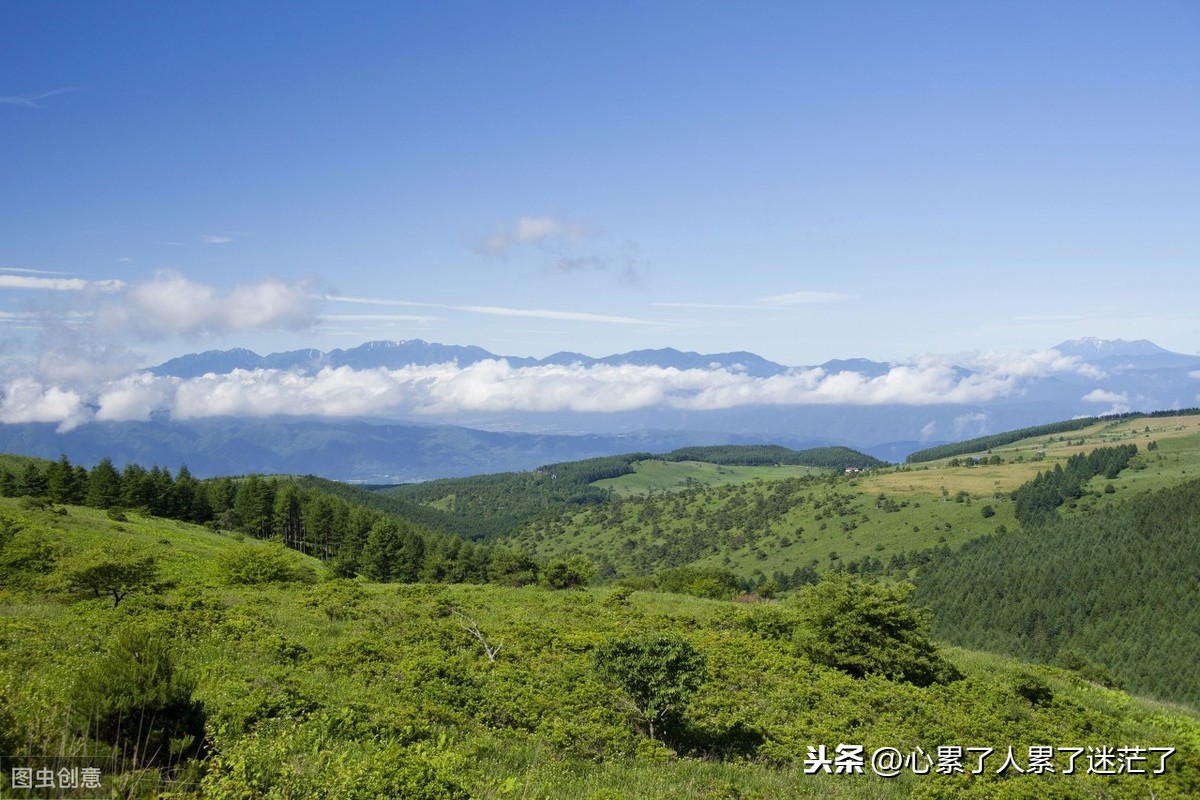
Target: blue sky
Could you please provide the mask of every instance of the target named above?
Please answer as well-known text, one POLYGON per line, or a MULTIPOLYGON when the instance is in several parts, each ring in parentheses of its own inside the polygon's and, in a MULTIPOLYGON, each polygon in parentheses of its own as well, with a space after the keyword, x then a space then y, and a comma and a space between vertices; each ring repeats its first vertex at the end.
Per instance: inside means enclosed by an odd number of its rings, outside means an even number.
POLYGON ((9 375, 27 367, 64 380, 151 364, 186 351, 243 346, 260 351, 350 347, 367 340, 417 338, 536 357, 568 349, 594 355, 665 346, 705 352, 748 350, 794 366, 859 355, 888 361, 926 353, 1033 350, 1073 337, 1148 338, 1176 352, 1200 352, 1200 5, 1194 2, 380 3, 8 3, 0 7, 0 335, 9 375))

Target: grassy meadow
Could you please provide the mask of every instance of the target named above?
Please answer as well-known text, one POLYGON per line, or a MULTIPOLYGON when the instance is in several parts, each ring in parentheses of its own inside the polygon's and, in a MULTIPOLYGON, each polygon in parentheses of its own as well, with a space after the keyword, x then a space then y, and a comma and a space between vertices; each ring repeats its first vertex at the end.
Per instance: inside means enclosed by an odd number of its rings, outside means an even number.
MULTIPOLYGON (((129 512, 121 519, 82 507, 32 508, 4 499, 0 514, 21 527, 0 552, 6 580, 0 592, 0 718, 4 752, 33 764, 38 756, 70 756, 107 765, 105 797, 689 798, 1114 797, 1190 797, 1200 790, 1200 722, 1192 711, 1103 689, 1066 670, 1031 665, 977 651, 944 649, 959 679, 923 686, 872 676, 857 678, 811 659, 800 645, 808 620, 802 601, 739 603, 607 586, 572 591, 471 585, 387 584, 333 578, 317 560, 285 551, 286 573, 255 583, 232 583, 229 576, 243 565, 279 555, 278 545, 129 512), (169 645, 175 666, 204 712, 204 745, 198 757, 139 767, 89 737, 79 715, 80 684, 115 651, 122 631, 148 631, 169 645), (997 774, 998 760, 984 774, 872 776, 804 773, 810 747, 841 744, 933 754, 938 746, 1054 747, 1175 747, 1163 775, 997 774), (620 690, 599 679, 591 655, 607 640, 671 631, 704 655, 705 677, 670 728, 650 739, 620 690), (77 554, 127 548, 154 555, 157 578, 115 603, 70 589, 64 571, 77 554), (489 659, 482 641, 498 648, 489 659)), ((4 797, 34 796, 8 787, 4 797)))

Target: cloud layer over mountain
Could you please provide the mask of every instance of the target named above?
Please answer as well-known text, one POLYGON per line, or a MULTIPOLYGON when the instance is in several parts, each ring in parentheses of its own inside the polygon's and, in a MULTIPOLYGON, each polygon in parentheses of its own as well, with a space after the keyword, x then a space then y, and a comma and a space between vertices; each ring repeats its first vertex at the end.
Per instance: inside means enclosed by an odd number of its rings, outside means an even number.
MULTIPOLYGON (((885 368, 877 373, 826 367, 791 368, 772 375, 752 375, 736 367, 686 368, 648 364, 615 363, 514 365, 504 358, 486 358, 462 366, 453 362, 403 366, 398 368, 329 366, 314 371, 256 368, 186 377, 137 372, 113 379, 68 385, 26 377, 8 380, 0 404, 0 423, 53 422, 65 430, 89 421, 130 421, 162 416, 180 420, 216 416, 266 417, 274 415, 333 416, 446 417, 465 412, 620 412, 651 408, 708 411, 748 406, 978 404, 1019 395, 1030 381, 1055 375, 1100 379, 1104 372, 1078 358, 1052 350, 1017 354, 984 354, 961 358, 926 356, 885 368)), ((1086 399, 1094 401, 1111 397, 1098 387, 1086 399)))

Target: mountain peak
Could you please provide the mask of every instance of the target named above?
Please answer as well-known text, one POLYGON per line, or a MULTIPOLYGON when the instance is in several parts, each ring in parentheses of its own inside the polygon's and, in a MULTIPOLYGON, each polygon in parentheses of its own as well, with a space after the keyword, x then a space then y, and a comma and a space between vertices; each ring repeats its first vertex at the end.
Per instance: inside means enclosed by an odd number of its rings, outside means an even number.
POLYGON ((1097 337, 1083 337, 1062 342, 1054 346, 1054 349, 1066 355, 1089 358, 1144 356, 1164 354, 1170 352, 1148 340, 1142 339, 1130 341, 1119 339, 1105 339, 1097 337))

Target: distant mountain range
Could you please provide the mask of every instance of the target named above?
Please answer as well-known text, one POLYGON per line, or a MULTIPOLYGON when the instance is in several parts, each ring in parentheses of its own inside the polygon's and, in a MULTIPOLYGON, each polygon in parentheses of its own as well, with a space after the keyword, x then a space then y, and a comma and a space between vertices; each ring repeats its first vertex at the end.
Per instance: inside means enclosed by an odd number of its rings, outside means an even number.
MULTIPOLYGON (((211 351, 181 356, 149 369, 152 374, 189 379, 210 373, 223 374, 234 370, 279 369, 310 374, 324 368, 350 367, 354 369, 393 369, 449 363, 464 367, 486 360, 504 360, 514 367, 578 364, 587 367, 603 364, 610 365, 656 366, 679 369, 727 369, 745 373, 755 377, 767 377, 787 372, 789 368, 748 352, 705 354, 681 351, 670 348, 636 351, 599 358, 571 352, 559 352, 542 359, 527 357, 497 355, 475 346, 442 345, 417 339, 400 341, 373 341, 347 350, 337 349, 327 352, 305 349, 261 356, 247 349, 211 351)), ((887 368, 885 364, 862 361, 864 365, 887 368)))
POLYGON ((1012 356, 977 355, 942 364, 935 375, 962 392, 928 393, 910 401, 898 390, 920 378, 921 365, 898 365, 861 358, 828 361, 815 367, 789 367, 747 352, 704 354, 669 349, 643 350, 597 358, 565 351, 541 359, 497 355, 479 347, 436 344, 422 341, 370 342, 354 348, 325 352, 309 349, 262 355, 243 349, 195 353, 172 359, 145 372, 184 381, 241 370, 275 370, 311 376, 326 368, 389 370, 451 363, 460 368, 503 358, 511 368, 563 366, 648 367, 790 381, 809 374, 850 386, 849 393, 834 398, 705 407, 660 403, 619 411, 457 410, 411 417, 215 417, 179 421, 157 413, 145 422, 88 422, 63 433, 47 423, 0 424, 0 451, 54 458, 65 451, 74 463, 90 464, 107 455, 116 461, 173 466, 185 463, 198 475, 286 472, 371 482, 397 482, 531 468, 546 463, 638 451, 661 452, 692 445, 769 443, 798 449, 841 444, 888 461, 901 461, 909 452, 933 445, 1081 416, 1192 407, 1200 405, 1200 357, 1170 352, 1146 340, 1128 341, 1087 338, 1061 342, 1050 352, 1012 356), (859 402, 860 391, 883 391, 881 399, 859 402))
MULTIPOLYGON (((649 349, 598 357, 564 351, 542 358, 494 354, 478 346, 447 345, 417 340, 372 341, 353 348, 327 351, 304 349, 261 355, 243 348, 207 351, 177 357, 146 370, 155 375, 190 379, 210 373, 223 374, 236 370, 277 369, 309 374, 324 368, 386 369, 454 363, 461 368, 487 360, 504 360, 514 367, 576 364, 585 367, 600 365, 653 366, 678 369, 724 369, 763 378, 795 370, 820 367, 829 372, 856 372, 872 378, 885 373, 894 365, 864 358, 830 360, 818 365, 799 367, 782 365, 746 351, 706 354, 669 348, 649 349)), ((1137 369, 1164 367, 1200 366, 1200 357, 1170 352, 1147 340, 1110 340, 1088 337, 1061 342, 1052 349, 1098 367, 1137 369)))

